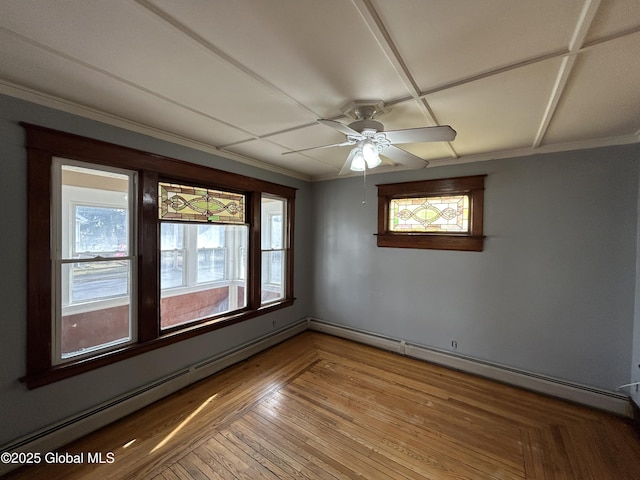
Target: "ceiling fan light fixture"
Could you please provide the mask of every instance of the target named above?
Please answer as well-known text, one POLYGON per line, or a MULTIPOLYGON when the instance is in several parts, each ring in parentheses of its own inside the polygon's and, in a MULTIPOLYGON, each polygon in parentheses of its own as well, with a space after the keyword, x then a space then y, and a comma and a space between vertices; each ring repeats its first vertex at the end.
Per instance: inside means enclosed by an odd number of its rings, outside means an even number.
POLYGON ((350 152, 349 158, 351 158, 350 169, 352 171, 358 172, 363 171, 366 169, 372 169, 381 164, 381 160, 379 156, 379 149, 376 143, 369 139, 366 139, 359 142, 357 146, 350 152))
POLYGON ((371 169, 377 167, 381 162, 377 146, 370 140, 365 140, 361 148, 362 156, 366 162, 368 168, 371 169))
POLYGON ((354 154, 351 162, 350 169, 352 171, 358 172, 366 170, 367 164, 361 148, 357 147, 351 151, 355 150, 355 154, 354 154))

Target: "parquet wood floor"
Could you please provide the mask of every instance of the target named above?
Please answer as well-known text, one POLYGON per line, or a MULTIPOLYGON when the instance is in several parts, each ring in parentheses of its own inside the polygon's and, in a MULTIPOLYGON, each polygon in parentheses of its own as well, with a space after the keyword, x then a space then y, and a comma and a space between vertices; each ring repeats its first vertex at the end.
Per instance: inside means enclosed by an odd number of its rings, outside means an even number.
POLYGON ((458 479, 571 479, 615 480, 640 478, 640 440, 629 423, 614 416, 322 334, 307 332, 173 395, 63 448, 60 452, 114 452, 113 464, 42 465, 13 472, 8 479, 143 479, 166 480, 203 479, 458 479))

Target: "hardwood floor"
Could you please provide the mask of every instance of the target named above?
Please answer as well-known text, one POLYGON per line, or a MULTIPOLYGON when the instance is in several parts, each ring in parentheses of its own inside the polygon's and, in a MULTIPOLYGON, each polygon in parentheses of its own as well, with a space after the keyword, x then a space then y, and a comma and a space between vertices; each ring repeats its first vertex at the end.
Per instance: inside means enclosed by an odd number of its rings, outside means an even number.
POLYGON ((283 478, 300 479, 387 478, 410 479, 577 479, 612 480, 640 478, 640 440, 631 426, 617 417, 322 334, 307 332, 173 395, 59 450, 73 454, 85 452, 82 465, 42 465, 14 472, 6 478, 87 479, 268 479, 283 478), (86 462, 88 452, 113 453, 114 462, 97 465, 86 462))

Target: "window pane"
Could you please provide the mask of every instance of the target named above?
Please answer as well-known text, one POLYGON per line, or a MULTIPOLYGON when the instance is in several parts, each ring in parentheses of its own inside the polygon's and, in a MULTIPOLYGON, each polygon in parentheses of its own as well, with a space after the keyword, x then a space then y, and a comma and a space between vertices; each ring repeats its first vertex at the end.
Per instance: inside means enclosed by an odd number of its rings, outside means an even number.
POLYGON ((116 261, 90 262, 63 264, 61 270, 61 283, 63 290, 71 290, 72 302, 62 305, 60 328, 61 347, 60 351, 62 360, 96 350, 127 342, 132 339, 130 325, 130 309, 129 294, 131 282, 131 262, 127 260, 116 261))
POLYGON ((184 256, 184 250, 170 250, 161 252, 161 288, 166 289, 181 286, 184 284, 183 272, 184 256))
POLYGON ((263 304, 278 299, 284 298, 284 284, 283 280, 284 276, 284 251, 280 250, 276 251, 267 251, 262 253, 262 271, 261 294, 261 300, 263 304))
POLYGON ((246 249, 249 228, 245 225, 201 224, 177 224, 163 223, 161 229, 161 249, 165 250, 165 241, 172 246, 177 245, 182 246, 180 278, 183 283, 165 281, 163 276, 161 296, 161 328, 165 329, 240 309, 246 307, 246 282, 247 264, 246 249), (165 229, 183 233, 179 242, 174 236, 164 235, 165 229))
POLYGON ((273 197, 264 195, 261 201, 261 242, 262 246, 261 303, 265 303, 284 298, 285 294, 285 276, 286 252, 285 225, 286 199, 273 197))
POLYGON ((62 264, 62 289, 70 292, 70 300, 68 304, 73 304, 89 302, 121 296, 128 296, 130 289, 130 260, 116 261, 84 262, 62 264))
POLYGON ((163 223, 161 226, 161 288, 172 288, 184 285, 184 271, 183 267, 184 263, 184 229, 182 224, 177 224, 163 223))
POLYGON ((133 172, 121 173, 76 165, 64 164, 62 159, 58 162, 60 184, 57 222, 54 226, 54 241, 58 247, 56 290, 59 294, 55 301, 55 338, 57 355, 53 360, 57 362, 134 340, 132 324, 132 294, 134 278, 134 264, 130 239, 131 223, 129 200, 135 196, 131 190, 133 172))
POLYGON ((122 208, 114 208, 99 206, 75 205, 75 229, 74 254, 79 256, 83 254, 92 254, 89 256, 102 255, 120 254, 127 257, 128 233, 128 225, 127 210, 122 208))
POLYGON ((197 187, 165 183, 159 183, 159 218, 163 220, 194 221, 241 224, 245 222, 245 195, 197 187))
POLYGON ((396 232, 463 233, 469 233, 469 195, 456 195, 450 196, 392 199, 389 206, 389 229, 396 232))
POLYGON ((261 218, 262 216, 261 233, 261 238, 262 250, 280 249, 284 247, 284 223, 285 199, 263 196, 261 204, 262 206, 261 218))
POLYGON ((197 225, 197 250, 198 254, 197 277, 197 282, 200 283, 222 280, 225 278, 226 255, 225 242, 225 226, 209 224, 210 225, 197 225))

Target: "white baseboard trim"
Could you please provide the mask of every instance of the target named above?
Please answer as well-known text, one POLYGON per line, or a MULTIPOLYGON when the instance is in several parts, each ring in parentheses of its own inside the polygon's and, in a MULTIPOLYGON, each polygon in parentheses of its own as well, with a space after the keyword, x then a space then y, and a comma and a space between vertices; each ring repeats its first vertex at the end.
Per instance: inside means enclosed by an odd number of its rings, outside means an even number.
POLYGON ((329 334, 415 358, 525 389, 566 400, 626 417, 633 418, 633 412, 629 397, 621 394, 565 381, 464 356, 455 354, 429 347, 410 343, 405 341, 326 322, 318 319, 308 318, 308 329, 329 334))
MULTIPOLYGON (((55 450, 81 437, 130 414, 191 384, 248 358, 258 353, 301 333, 307 329, 307 319, 304 319, 250 342, 174 373, 164 378, 97 406, 84 412, 14 441, 10 444, 0 447, 0 452, 38 452, 43 453, 55 450)), ((0 463, 0 477, 19 466, 0 463)))

